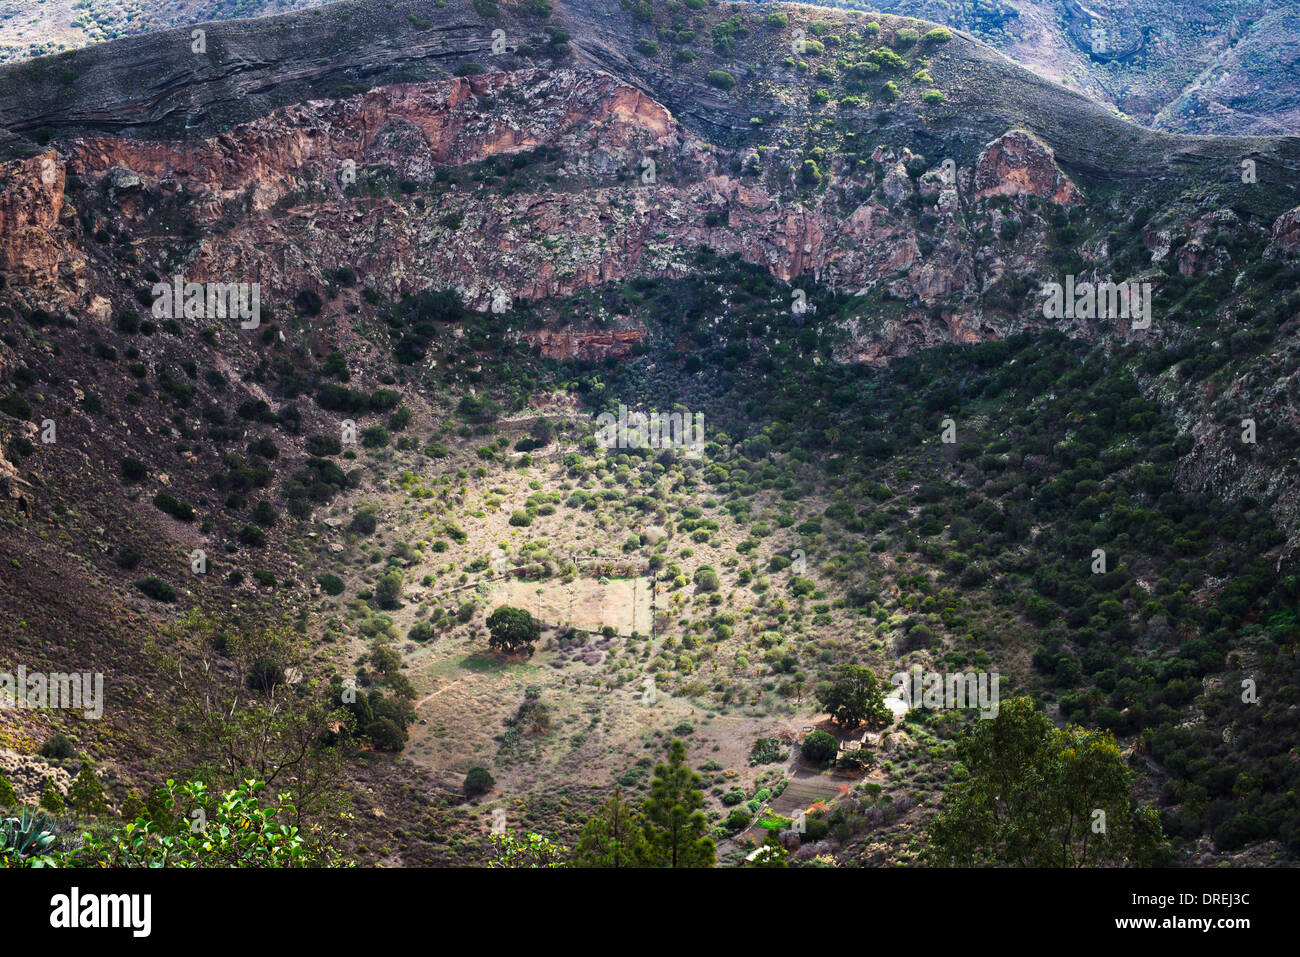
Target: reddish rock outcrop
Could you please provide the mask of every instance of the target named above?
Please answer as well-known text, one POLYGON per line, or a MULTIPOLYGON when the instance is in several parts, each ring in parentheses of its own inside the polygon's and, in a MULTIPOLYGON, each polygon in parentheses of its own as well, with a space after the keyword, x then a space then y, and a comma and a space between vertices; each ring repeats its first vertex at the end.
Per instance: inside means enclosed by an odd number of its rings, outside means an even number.
MULTIPOLYGON (((498 294, 512 301, 544 299, 638 276, 675 277, 691 274, 701 246, 754 263, 786 282, 808 279, 851 292, 884 286, 891 296, 925 308, 855 352, 898 354, 917 342, 949 337, 970 340, 998 334, 980 325, 951 329, 934 309, 973 294, 994 277, 1031 268, 1037 240, 1028 228, 1015 248, 993 252, 973 243, 957 213, 971 196, 1031 195, 1053 202, 1081 202, 1081 194, 1055 164, 1050 148, 1025 132, 1013 130, 988 145, 974 169, 953 167, 909 174, 913 153, 881 145, 872 154, 886 174, 878 183, 865 166, 832 169, 831 188, 802 194, 788 174, 793 156, 752 154, 741 163, 682 129, 662 105, 604 72, 534 69, 379 88, 346 98, 299 103, 207 139, 169 142, 96 137, 72 143, 67 164, 107 207, 95 219, 108 218, 131 235, 138 264, 183 261, 187 281, 235 280, 260 283, 264 305, 283 306, 305 289, 327 293, 321 277, 346 264, 365 285, 390 298, 453 285, 472 308, 486 309, 498 294), (510 162, 469 175, 464 166, 547 147, 546 176, 510 162), (930 224, 921 225, 911 202, 918 188, 930 224), (452 183, 439 173, 449 167, 461 168, 452 183), (647 158, 658 175, 644 176, 647 158)), ((0 188, 0 206, 14 222, 0 251, 10 269, 49 289, 82 257, 75 231, 59 234, 63 171, 57 160, 53 185, 34 180, 35 160, 0 188)), ((587 328, 535 337, 548 356, 580 358, 627 354, 640 332, 599 333, 587 328)), ((95 289, 76 287, 63 296, 69 309, 129 301, 132 292, 103 282, 95 289)), ((106 259, 96 279, 115 272, 137 289, 143 281, 106 259)), ((993 211, 991 226, 1027 210, 993 211)), ((117 251, 87 248, 98 260, 117 251)))
POLYGON ((976 163, 973 184, 975 198, 1003 195, 1030 195, 1062 204, 1083 202, 1083 195, 1056 164, 1054 152, 1038 138, 1024 130, 1011 130, 987 145, 976 163))
POLYGON ((620 358, 629 354, 635 346, 644 339, 644 332, 638 330, 604 333, 583 333, 567 331, 538 330, 523 335, 529 343, 538 347, 546 358, 561 360, 600 360, 606 358, 620 358))
POLYGON ((29 159, 0 164, 0 272, 16 285, 52 285, 60 281, 73 281, 84 264, 75 250, 76 236, 74 211, 64 201, 65 169, 53 150, 29 159))
POLYGON ((98 136, 78 142, 68 163, 74 172, 94 178, 120 166, 138 174, 152 187, 187 193, 199 200, 196 213, 214 219, 229 201, 247 197, 252 211, 266 210, 299 187, 303 170, 314 171, 341 197, 345 168, 384 163, 410 177, 429 178, 437 167, 470 163, 555 142, 580 125, 590 128, 603 149, 629 149, 655 141, 660 148, 676 137, 676 126, 667 110, 641 93, 607 75, 587 72, 529 70, 458 78, 431 84, 400 84, 335 101, 311 101, 286 108, 219 136, 195 142, 138 141, 98 136), (498 97, 522 100, 523 109, 504 109, 498 97))

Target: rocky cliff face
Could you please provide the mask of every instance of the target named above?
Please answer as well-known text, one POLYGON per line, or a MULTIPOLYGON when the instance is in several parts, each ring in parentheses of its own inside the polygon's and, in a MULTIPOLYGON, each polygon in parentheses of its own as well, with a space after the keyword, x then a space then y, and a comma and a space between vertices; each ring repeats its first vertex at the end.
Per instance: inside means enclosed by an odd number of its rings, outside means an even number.
POLYGON ((0 270, 12 283, 42 287, 55 287, 74 277, 83 265, 75 223, 75 210, 65 203, 65 165, 53 150, 30 159, 0 164, 0 270))
MULTIPOLYGON (((683 275, 701 244, 762 266, 784 281, 818 281, 853 291, 885 286, 893 297, 926 308, 979 291, 979 281, 1028 264, 1041 250, 1041 235, 1023 244, 1011 260, 985 261, 962 220, 963 201, 1007 196, 1040 234, 1043 218, 1025 205, 1028 199, 1071 205, 1084 199, 1044 143, 1025 131, 1010 131, 989 143, 971 168, 917 158, 910 150, 881 145, 872 155, 883 171, 878 185, 869 168, 836 169, 836 188, 808 198, 800 196, 786 154, 720 150, 686 131, 663 106, 615 78, 596 72, 526 70, 379 89, 339 100, 309 102, 280 110, 222 135, 194 141, 148 141, 102 136, 74 141, 65 160, 52 153, 10 166, 0 197, 8 228, 0 264, 13 279, 70 308, 104 295, 123 306, 130 290, 82 272, 87 239, 64 200, 65 173, 74 173, 97 208, 89 226, 126 229, 141 261, 182 270, 188 281, 236 280, 262 283, 264 303, 287 303, 302 289, 321 289, 321 271, 347 265, 386 297, 455 285, 473 308, 491 309, 494 296, 508 301, 545 299, 637 276, 683 275), (549 160, 541 176, 527 167, 506 194, 439 177, 448 170, 534 157, 540 149, 549 160), (939 222, 922 228, 916 213, 923 202, 939 222)), ((952 311, 918 338, 891 331, 856 355, 873 361, 941 340, 975 341, 1012 328, 952 311)), ((587 356, 626 347, 626 338, 575 340, 544 334, 537 338, 559 354, 587 356)))
MULTIPOLYGON (((485 312, 562 298, 639 278, 688 276, 702 247, 758 266, 789 285, 792 300, 820 288, 853 301, 833 315, 810 315, 845 330, 841 361, 876 363, 942 343, 974 343, 1048 325, 1110 347, 1187 339, 1188 330, 1169 320, 1140 331, 1113 317, 1046 320, 1037 294, 1041 284, 1077 274, 1081 281, 1230 281, 1243 249, 1267 243, 1263 256, 1289 264, 1300 247, 1300 218, 1283 201, 1300 149, 1294 140, 1176 138, 1128 125, 1075 95, 1027 77, 988 51, 965 41, 925 53, 924 64, 951 107, 927 107, 918 88, 868 113, 846 96, 830 115, 797 69, 776 92, 732 56, 706 52, 699 65, 669 69, 628 49, 641 28, 622 13, 561 5, 555 21, 584 28, 572 54, 554 42, 546 68, 521 43, 486 71, 378 86, 327 97, 295 96, 300 81, 338 78, 361 61, 384 73, 395 44, 417 58, 484 57, 482 44, 456 47, 462 34, 484 38, 467 9, 455 4, 413 33, 410 17, 376 13, 335 42, 351 53, 325 57, 287 32, 280 61, 263 57, 266 36, 232 24, 207 57, 158 81, 167 92, 148 99, 129 80, 169 62, 167 36, 130 41, 130 63, 85 51, 89 75, 112 74, 87 101, 94 107, 52 128, 83 131, 0 170, 0 269, 29 306, 104 322, 115 312, 140 313, 157 278, 257 282, 269 311, 293 315, 303 295, 320 297, 322 322, 349 327, 377 316, 376 302, 453 287, 471 308, 485 312), (370 291, 364 302, 348 304, 332 295, 341 268, 370 291), (1260 167, 1254 193, 1236 192, 1243 155, 1260 167), (714 65, 737 70, 730 95, 703 80, 714 65), (240 124, 215 121, 247 98, 260 114, 240 124), (188 103, 193 131, 168 135, 188 103), (136 135, 86 132, 119 126, 131 116, 136 135)), ((628 354, 648 334, 635 316, 609 316, 526 331, 527 339, 555 358, 597 359, 628 354)), ((15 131, 49 121, 50 80, 40 77, 6 114, 15 131)), ((788 49, 781 31, 750 32, 746 55, 771 65, 788 49)), ((881 42, 844 21, 842 43, 863 58, 881 42)), ((513 8, 501 18, 514 37, 540 28, 513 8)), ((320 39, 328 21, 304 21, 304 34, 320 39)), ((27 90, 13 70, 0 87, 27 90)))

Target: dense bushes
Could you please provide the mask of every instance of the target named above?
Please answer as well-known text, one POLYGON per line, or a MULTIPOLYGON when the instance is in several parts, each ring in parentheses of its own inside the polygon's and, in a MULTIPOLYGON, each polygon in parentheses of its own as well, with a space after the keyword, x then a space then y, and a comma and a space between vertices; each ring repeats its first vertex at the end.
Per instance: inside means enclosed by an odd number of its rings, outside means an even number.
POLYGON ((137 588, 148 597, 164 603, 174 603, 178 595, 173 587, 153 576, 135 582, 137 588))
POLYGON ((838 753, 839 747, 838 742, 834 736, 825 731, 815 730, 806 735, 800 747, 803 757, 810 762, 819 766, 831 763, 838 753))
POLYGON ((186 503, 165 492, 160 492, 153 498, 153 504, 162 511, 183 522, 193 522, 196 517, 193 507, 186 503))

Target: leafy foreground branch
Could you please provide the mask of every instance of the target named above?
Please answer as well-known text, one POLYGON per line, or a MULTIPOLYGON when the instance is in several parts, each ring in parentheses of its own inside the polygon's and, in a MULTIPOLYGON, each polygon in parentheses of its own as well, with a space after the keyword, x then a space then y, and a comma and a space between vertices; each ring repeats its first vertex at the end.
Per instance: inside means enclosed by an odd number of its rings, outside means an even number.
POLYGON ((1004 865, 1034 867, 1153 866, 1165 863, 1166 853, 1158 814, 1151 806, 1139 806, 1130 795, 1133 777, 1112 734, 1073 726, 1058 730, 1029 698, 1017 698, 1003 704, 995 720, 977 722, 957 745, 958 778, 947 790, 944 810, 929 827, 931 861, 946 866, 1004 865))
POLYGON ((158 809, 142 813, 136 820, 117 829, 85 831, 77 838, 62 838, 51 831, 43 814, 8 819, 0 829, 0 867, 192 868, 197 867, 241 868, 349 867, 354 865, 336 850, 344 835, 314 825, 305 829, 288 822, 296 819, 299 813, 283 793, 264 804, 266 783, 250 780, 225 793, 213 793, 200 781, 180 785, 168 780, 161 814, 158 809))

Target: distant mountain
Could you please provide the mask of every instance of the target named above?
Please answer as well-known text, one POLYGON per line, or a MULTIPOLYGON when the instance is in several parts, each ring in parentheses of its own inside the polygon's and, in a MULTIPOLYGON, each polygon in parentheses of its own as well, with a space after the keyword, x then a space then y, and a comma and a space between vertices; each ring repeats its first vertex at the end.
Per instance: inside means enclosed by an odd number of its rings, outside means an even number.
POLYGON ((127 36, 142 34, 201 22, 267 15, 319 5, 321 0, 169 0, 162 2, 147 0, 42 0, 38 3, 21 0, 0 0, 0 63, 17 61, 66 51, 127 36))
POLYGON ((1043 76, 1059 81, 1119 110, 1141 124, 1190 133, 1229 134, 1300 133, 1300 6, 1293 0, 1210 0, 1188 4, 1157 0, 899 0, 828 0, 828 5, 920 17, 965 30, 1043 76))
MULTIPOLYGON (((1189 5, 1160 0, 846 0, 828 0, 822 6, 915 17, 966 31, 1042 76, 1063 83, 1147 126, 1190 133, 1223 134, 1279 134, 1300 132, 1300 5, 1293 0, 1207 0, 1189 5)), ((107 0, 46 0, 37 7, 9 0, 0 3, 0 62, 28 59, 112 39, 208 21, 265 16, 319 5, 319 0, 181 0, 163 5, 107 0)))

